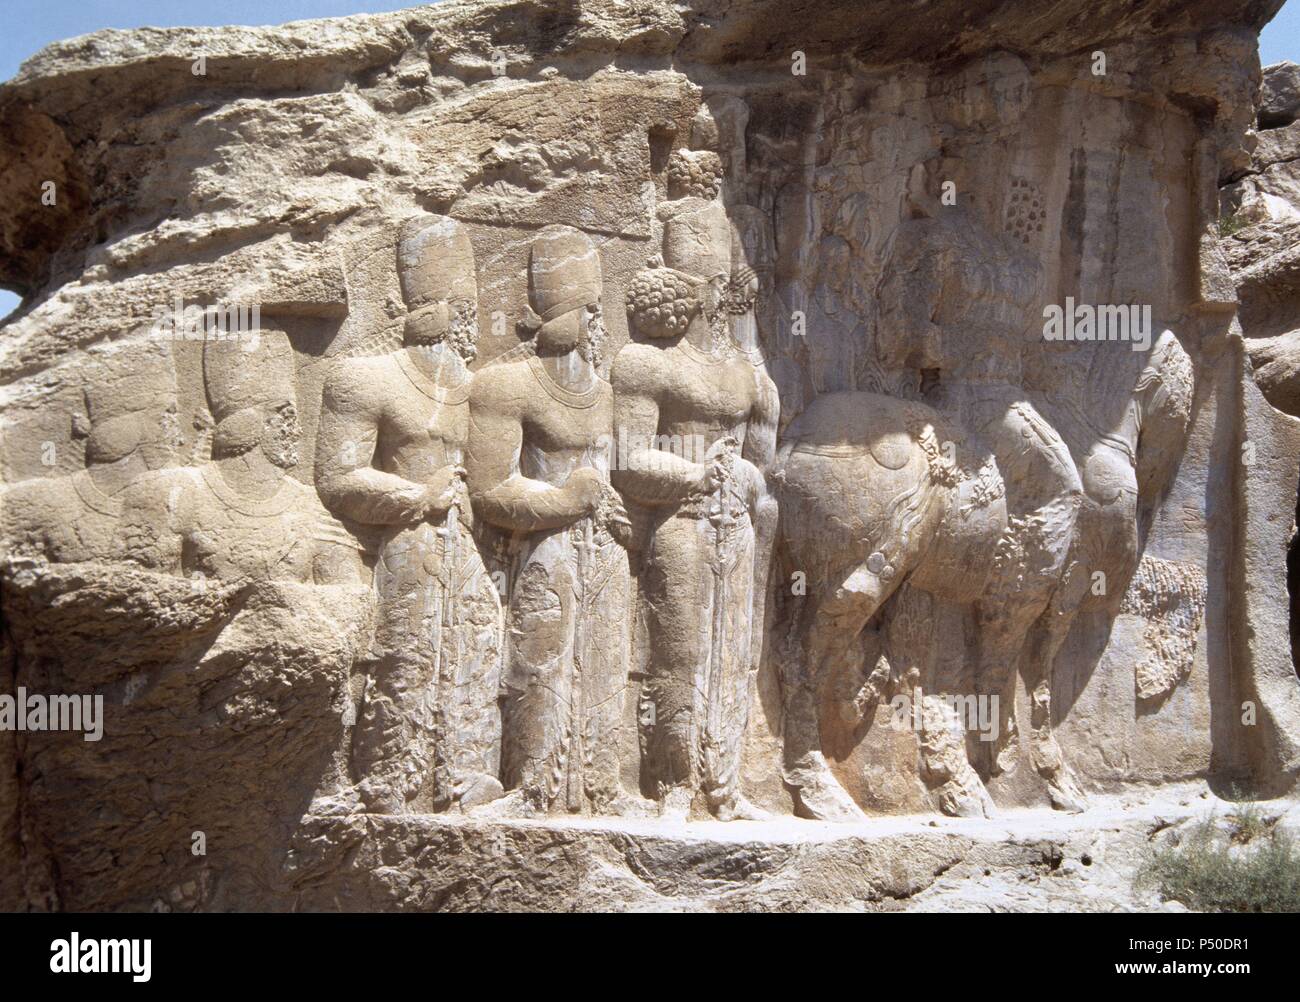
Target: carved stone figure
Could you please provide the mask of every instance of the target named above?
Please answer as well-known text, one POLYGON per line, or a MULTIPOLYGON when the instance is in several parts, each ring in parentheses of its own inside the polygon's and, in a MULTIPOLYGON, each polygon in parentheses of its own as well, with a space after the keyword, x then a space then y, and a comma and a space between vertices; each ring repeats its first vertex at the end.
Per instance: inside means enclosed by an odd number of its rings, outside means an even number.
MULTIPOLYGON (((872 393, 836 393, 820 396, 788 428, 774 472, 780 501, 784 581, 800 580, 805 597, 794 612, 790 649, 784 650, 786 699, 784 725, 785 780, 795 795, 798 814, 825 820, 858 819, 863 815, 828 767, 822 748, 842 725, 839 684, 861 658, 861 633, 887 600, 903 585, 955 602, 972 602, 983 594, 995 551, 1008 522, 1003 481, 987 448, 927 406, 872 393)), ((851 727, 859 726, 883 692, 884 679, 867 678, 863 691, 846 694, 858 703, 851 727)), ((954 813, 983 813, 982 789, 956 798, 954 813)), ((947 770, 965 791, 980 785, 967 779, 946 748, 947 770)))
MULTIPOLYGON (((778 433, 803 406, 798 367, 769 358, 763 345, 772 341, 771 331, 764 338, 760 321, 772 324, 772 300, 777 298, 771 281, 775 258, 774 237, 770 218, 754 205, 735 205, 728 210, 731 226, 731 274, 721 306, 729 316, 731 345, 752 364, 758 410, 764 414, 777 414, 777 424, 755 423, 750 434, 769 440, 757 451, 769 457, 774 455, 778 433), (793 410, 789 418, 784 413, 782 400, 788 399, 793 410)), ((779 515, 775 497, 766 489, 755 505, 755 568, 752 653, 756 665, 761 656, 768 626, 766 615, 769 579, 779 515)))
POLYGON ((472 497, 478 515, 509 535, 508 650, 506 666, 502 774, 513 804, 530 810, 611 813, 628 807, 619 776, 629 637, 628 597, 627 522, 620 500, 609 482, 612 390, 593 365, 592 340, 599 337, 601 274, 599 252, 585 233, 557 225, 540 231, 533 241, 529 266, 529 340, 476 373, 470 395, 471 428, 465 463, 472 497))
POLYGON ((0 496, 0 521, 3 527, 2 546, 11 554, 40 557, 55 563, 120 560, 126 547, 122 523, 125 488, 142 475, 174 464, 181 440, 178 421, 175 374, 169 344, 164 341, 130 341, 111 345, 95 354, 86 368, 83 392, 85 413, 72 415, 73 436, 85 438, 85 469, 67 477, 34 479, 8 487, 0 496))
POLYGON ((764 472, 772 457, 777 417, 775 391, 756 366, 733 346, 724 326, 730 317, 714 312, 718 263, 730 281, 731 227, 709 227, 718 216, 709 206, 675 217, 666 229, 665 245, 699 270, 694 273, 658 265, 638 274, 627 295, 632 328, 650 342, 626 345, 614 359, 615 437, 626 444, 627 466, 616 471, 616 483, 625 496, 650 510, 650 535, 640 582, 649 628, 649 672, 644 699, 650 709, 644 768, 666 812, 685 814, 698 794, 710 811, 725 819, 756 815, 739 789, 740 751, 748 713, 755 599, 755 518, 767 494, 764 472), (679 252, 688 245, 701 253, 679 252), (706 263, 711 250, 719 260, 706 263))
POLYGON ((373 812, 398 813, 415 809, 422 793, 432 809, 467 808, 499 797, 500 712, 497 703, 500 667, 501 615, 497 592, 476 547, 462 464, 469 428, 470 374, 465 364, 474 357, 477 334, 477 290, 473 249, 464 226, 444 216, 416 216, 403 226, 398 247, 398 273, 407 311, 403 348, 388 355, 341 360, 325 384, 316 453, 316 480, 322 497, 337 515, 380 531, 374 585, 378 610, 369 686, 353 742, 352 757, 362 799, 373 812))
POLYGON ((1280 3, 1049 3, 860 3, 696 0, 460 1, 324 24, 112 34, 47 47, 0 90, 0 286, 22 297, 0 330, 0 909, 762 909, 969 906, 969 887, 993 907, 1152 907, 1130 876, 1158 816, 1164 841, 1233 788, 1260 800, 1300 791, 1300 539, 1295 530, 1300 414, 1299 70, 1273 71, 1258 115, 1257 33, 1280 3), (104 698, 103 741, 9 725, 18 693, 104 698), (1130 344, 1077 337, 1069 303, 1142 325, 1130 344))
POLYGON ((616 437, 628 456, 614 479, 626 497, 649 510, 649 540, 639 578, 648 631, 648 678, 645 687, 643 775, 668 814, 686 814, 697 794, 710 812, 728 819, 760 814, 741 794, 739 780, 742 741, 748 717, 752 678, 764 640, 766 586, 777 512, 763 475, 774 454, 780 407, 775 386, 766 371, 753 310, 761 286, 748 254, 769 263, 770 227, 755 208, 734 223, 721 197, 724 166, 718 152, 717 122, 703 108, 692 124, 692 145, 705 148, 675 150, 667 163, 669 200, 659 207, 664 254, 634 278, 627 296, 630 326, 646 343, 627 345, 615 360, 616 437))
POLYGON ((792 315, 777 282, 779 258, 772 211, 749 202, 764 171, 749 153, 747 140, 751 110, 743 99, 731 94, 711 96, 691 124, 691 145, 693 150, 716 150, 720 155, 723 173, 721 194, 732 233, 731 270, 729 277, 735 279, 728 298, 727 311, 732 314, 732 335, 735 345, 759 365, 776 386, 781 404, 779 426, 782 431, 805 407, 802 369, 792 356, 796 337, 791 333, 792 315))
MULTIPOLYGON (((882 286, 878 346, 884 365, 914 371, 929 402, 989 444, 1006 485, 1006 502, 1010 525, 996 556, 988 593, 980 600, 975 673, 980 693, 998 696, 1002 721, 998 740, 980 746, 990 749, 985 775, 1007 767, 998 754, 1015 747, 1015 682, 1030 631, 1045 613, 1065 570, 1083 497, 1082 483, 1067 444, 1031 403, 1021 383, 1025 339, 1041 336, 1041 325, 1035 325, 1041 284, 1041 267, 1016 238, 981 228, 963 208, 951 208, 931 218, 911 218, 900 224, 882 286)), ((1074 807, 1082 797, 1058 764, 1043 762, 1042 771, 1057 804, 1074 807)), ((1037 690, 1051 662, 1038 651, 1025 658, 1028 688, 1037 690)))
POLYGON ((1145 533, 1146 511, 1167 485, 1185 447, 1194 389, 1192 363, 1175 334, 1167 329, 1158 336, 1146 355, 1125 350, 1114 367, 1122 371, 1121 362, 1138 369, 1130 388, 1118 377, 1119 419, 1105 428, 1078 407, 1056 407, 1061 423, 1072 421, 1078 428, 1074 435, 1092 440, 1079 465, 1085 499, 1076 536, 1078 545, 1072 561, 1089 572, 1084 578, 1102 571, 1106 588, 1086 588, 1079 598, 1080 608, 1117 611, 1128 584, 1138 565, 1145 533))
POLYGON ((323 584, 349 584, 361 580, 362 568, 358 545, 338 521, 323 508, 313 489, 289 475, 298 462, 299 429, 294 392, 294 355, 287 337, 278 331, 264 331, 234 339, 210 339, 203 344, 203 379, 214 424, 212 461, 200 467, 176 468, 138 478, 127 491, 123 520, 130 559, 152 569, 182 574, 201 583, 204 579, 288 581, 323 584))
MULTIPOLYGON (((1168 486, 1186 446, 1194 389, 1192 362, 1173 331, 1164 330, 1145 355, 1133 352, 1121 343, 1110 384, 1120 400, 1117 422, 1100 422, 1091 415, 1102 413, 1103 390, 1093 390, 1098 402, 1087 408, 1056 405, 1051 411, 1059 426, 1073 432, 1070 439, 1089 443, 1078 465, 1084 495, 1063 576, 1040 623, 1031 635, 1032 645, 1022 670, 1031 694, 1029 745, 1032 765, 1048 782, 1053 801, 1060 806, 1082 806, 1084 801, 1053 732, 1051 703, 1053 667, 1077 615, 1100 611, 1112 618, 1124 608, 1138 609, 1164 640, 1156 646, 1169 656, 1143 660, 1139 674, 1178 679, 1191 671, 1191 656, 1204 607, 1204 589, 1196 586, 1199 569, 1182 567, 1177 584, 1155 568, 1164 565, 1142 555, 1152 510, 1168 486), (1130 387, 1124 384, 1123 372, 1140 367, 1130 387), (1145 558, 1149 572, 1134 581, 1135 573, 1145 558)), ((1149 688, 1139 681, 1139 696, 1149 688)))

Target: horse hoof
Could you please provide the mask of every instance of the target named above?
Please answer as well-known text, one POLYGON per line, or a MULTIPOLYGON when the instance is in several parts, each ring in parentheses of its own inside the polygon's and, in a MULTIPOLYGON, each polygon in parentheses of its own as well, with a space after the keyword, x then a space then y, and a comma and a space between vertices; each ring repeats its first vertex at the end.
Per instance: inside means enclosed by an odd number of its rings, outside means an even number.
POLYGON ((1053 808, 1070 813, 1082 813, 1087 810, 1088 802, 1086 796, 1080 791, 1072 780, 1067 778, 1062 781, 1048 783, 1048 792, 1053 808))
POLYGON ((835 778, 823 760, 809 767, 798 771, 797 781, 789 784, 794 788, 796 812, 797 816, 820 821, 849 822, 866 820, 866 816, 835 778))

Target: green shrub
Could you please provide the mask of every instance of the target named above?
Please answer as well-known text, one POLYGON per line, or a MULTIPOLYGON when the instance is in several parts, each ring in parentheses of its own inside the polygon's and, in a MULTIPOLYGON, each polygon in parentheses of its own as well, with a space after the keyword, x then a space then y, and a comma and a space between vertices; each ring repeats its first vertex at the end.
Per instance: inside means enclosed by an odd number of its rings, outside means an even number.
POLYGON ((1253 805, 1228 818, 1233 830, 1221 833, 1213 815, 1195 826, 1178 845, 1155 850, 1138 872, 1137 886, 1156 889, 1164 900, 1177 900, 1193 910, 1221 912, 1300 912, 1300 851, 1289 834, 1276 828, 1277 817, 1264 818, 1253 805))
POLYGON ((1218 225, 1218 229, 1220 237, 1228 237, 1243 229, 1249 224, 1247 220, 1234 213, 1233 215, 1221 218, 1218 225))
POLYGON ((1247 803, 1245 807, 1235 813, 1227 815, 1227 819, 1233 827, 1230 837, 1235 844, 1247 844, 1260 837, 1271 834, 1280 816, 1266 817, 1261 813, 1257 804, 1247 803))

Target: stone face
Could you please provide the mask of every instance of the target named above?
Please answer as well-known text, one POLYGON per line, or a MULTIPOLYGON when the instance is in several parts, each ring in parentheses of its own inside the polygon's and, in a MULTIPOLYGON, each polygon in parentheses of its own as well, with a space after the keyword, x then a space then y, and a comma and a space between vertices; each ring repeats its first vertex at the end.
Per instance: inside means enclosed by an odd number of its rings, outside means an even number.
POLYGON ((1300 225, 1293 65, 1258 72, 1254 37, 1277 3, 1055 4, 1027 18, 1020 5, 775 3, 465 3, 269 28, 109 31, 48 47, 0 91, 0 278, 27 296, 0 334, 0 906, 19 909, 741 909, 1153 907, 1127 887, 1156 805, 1176 814, 1209 787, 1290 798, 1300 766, 1300 704, 1287 585, 1300 455, 1294 227, 1300 225), (1099 838, 1118 847, 1089 884, 1074 856, 1102 859, 1099 838))

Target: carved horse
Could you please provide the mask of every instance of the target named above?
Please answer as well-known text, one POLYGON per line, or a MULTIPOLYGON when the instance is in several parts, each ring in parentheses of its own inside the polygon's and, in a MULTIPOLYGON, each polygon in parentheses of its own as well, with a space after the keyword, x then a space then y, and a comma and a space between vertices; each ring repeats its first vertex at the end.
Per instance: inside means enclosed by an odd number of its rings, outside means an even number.
POLYGON ((845 392, 819 396, 788 428, 772 474, 780 504, 782 579, 804 596, 794 617, 785 665, 784 772, 800 815, 829 820, 847 820, 863 815, 831 773, 822 751, 823 715, 829 684, 853 661, 860 634, 885 601, 904 583, 955 602, 971 602, 983 592, 995 549, 1008 524, 1003 483, 991 454, 926 405, 868 392, 845 392))
MULTIPOLYGON (((799 814, 825 820, 859 819, 863 813, 833 775, 822 751, 825 738, 836 725, 827 714, 851 715, 833 684, 862 659, 862 633, 888 599, 905 584, 942 601, 969 606, 1014 586, 1002 555, 1016 530, 1008 518, 1003 480, 989 448, 925 404, 867 392, 845 392, 819 396, 788 428, 771 477, 780 501, 782 582, 798 595, 784 656, 784 772, 799 814)), ((1081 801, 1050 727, 1050 667, 1079 610, 1100 605, 1114 612, 1139 559, 1139 502, 1147 503, 1166 487, 1185 443, 1193 390, 1191 362, 1175 336, 1167 330, 1159 337, 1129 393, 1116 427, 1085 432, 1093 442, 1079 466, 1085 493, 1068 558, 1044 614, 1033 623, 1019 668, 1031 699, 1030 758, 1057 806, 1072 807, 1081 801), (1100 597, 1089 586, 1095 569, 1103 569, 1111 584, 1100 597)), ((981 790, 969 802, 944 805, 955 813, 985 813, 988 796, 981 790)), ((1003 680, 976 679, 980 691, 996 691, 1003 680)))
MULTIPOLYGON (((1084 493, 1070 553, 1060 581, 1044 614, 1030 632, 1019 668, 1030 702, 1029 759, 1044 782, 1054 806, 1078 810, 1086 802, 1052 733, 1051 682, 1053 664, 1080 611, 1101 611, 1115 617, 1138 565, 1151 513, 1172 480, 1186 444, 1194 392, 1194 365, 1172 331, 1162 331, 1147 356, 1129 354, 1142 368, 1126 389, 1123 367, 1095 387, 1089 411, 1045 401, 1044 408, 1076 453, 1084 493), (1108 389, 1119 398, 1108 409, 1104 401, 1108 389), (1097 415, 1107 409, 1116 417, 1104 423, 1097 415)), ((1100 361, 1111 368, 1113 356, 1100 361)))

